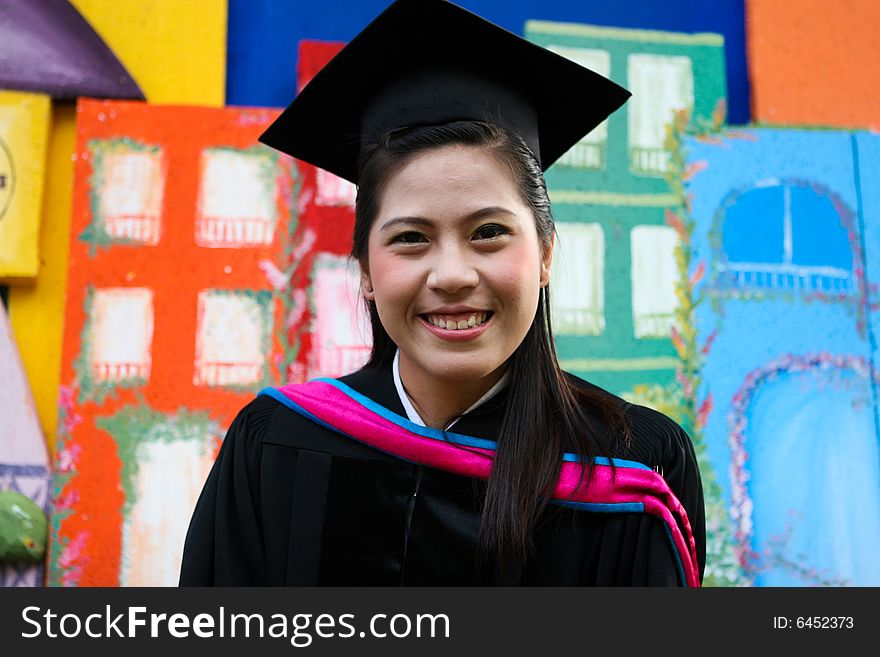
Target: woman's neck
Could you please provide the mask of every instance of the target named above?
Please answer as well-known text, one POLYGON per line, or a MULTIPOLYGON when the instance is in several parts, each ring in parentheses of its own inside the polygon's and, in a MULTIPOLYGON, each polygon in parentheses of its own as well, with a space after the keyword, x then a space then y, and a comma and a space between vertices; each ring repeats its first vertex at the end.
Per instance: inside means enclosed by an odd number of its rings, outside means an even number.
POLYGON ((399 362, 399 373, 402 385, 413 406, 428 427, 444 429, 449 422, 461 415, 489 391, 503 376, 505 368, 501 367, 481 379, 465 381, 446 381, 420 376, 410 368, 407 359, 401 358, 399 362))

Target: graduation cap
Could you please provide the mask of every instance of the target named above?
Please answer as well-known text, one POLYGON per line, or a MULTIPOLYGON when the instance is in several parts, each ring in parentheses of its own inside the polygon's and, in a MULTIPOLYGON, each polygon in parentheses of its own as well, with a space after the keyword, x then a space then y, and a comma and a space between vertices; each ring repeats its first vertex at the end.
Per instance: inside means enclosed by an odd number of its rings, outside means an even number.
POLYGON ((326 64, 260 138, 260 142, 357 183, 359 153, 363 145, 374 143, 390 131, 401 128, 438 125, 460 120, 483 120, 521 136, 545 169, 625 102, 630 92, 595 72, 520 37, 446 0, 396 0, 326 64))

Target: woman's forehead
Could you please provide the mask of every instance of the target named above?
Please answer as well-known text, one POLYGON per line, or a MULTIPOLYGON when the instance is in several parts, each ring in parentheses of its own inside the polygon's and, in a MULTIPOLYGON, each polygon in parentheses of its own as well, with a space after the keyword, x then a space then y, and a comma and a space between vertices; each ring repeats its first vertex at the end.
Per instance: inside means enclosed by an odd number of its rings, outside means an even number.
POLYGON ((437 201, 451 194, 467 196, 459 200, 475 203, 481 198, 490 204, 492 199, 520 196, 509 166, 489 148, 460 145, 451 145, 427 150, 411 156, 406 163, 390 176, 383 190, 383 207, 392 204, 396 206, 437 201))
POLYGON ((379 212, 380 221, 392 215, 413 216, 429 216, 442 215, 447 209, 457 215, 470 214, 489 207, 506 208, 515 213, 523 212, 525 208, 509 168, 490 149, 456 145, 428 150, 413 156, 389 178, 383 189, 379 212))

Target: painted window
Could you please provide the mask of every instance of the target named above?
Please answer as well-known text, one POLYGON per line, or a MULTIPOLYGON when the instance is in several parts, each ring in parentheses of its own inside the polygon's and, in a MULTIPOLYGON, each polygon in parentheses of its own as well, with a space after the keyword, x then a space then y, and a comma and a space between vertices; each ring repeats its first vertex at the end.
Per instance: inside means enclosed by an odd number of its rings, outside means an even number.
POLYGON ((135 457, 137 464, 127 497, 127 502, 122 531, 122 554, 120 576, 120 586, 177 586, 180 573, 180 558, 192 513, 213 462, 212 450, 207 447, 212 442, 213 436, 200 436, 201 440, 195 440, 184 431, 185 427, 178 427, 173 432, 167 422, 143 428, 142 441, 137 447, 135 457))
POLYGON ((628 81, 632 97, 628 102, 628 121, 630 168, 633 173, 646 175, 661 176, 665 173, 668 161, 668 154, 664 147, 667 125, 671 123, 674 111, 681 110, 692 110, 694 102, 694 88, 691 58, 680 56, 667 56, 644 54, 631 54, 628 58, 628 81))
POLYGON ((735 196, 727 203, 723 218, 722 239, 724 254, 719 268, 724 282, 742 288, 818 291, 836 293, 853 292, 853 257, 847 229, 843 224, 840 212, 830 195, 805 183, 771 179, 758 183, 754 188, 735 196))
POLYGON ((605 328, 604 303, 604 234, 601 226, 596 223, 571 223, 559 222, 556 226, 558 235, 552 263, 551 276, 552 290, 551 301, 554 331, 560 334, 599 335, 605 328))
POLYGON ((318 206, 342 206, 354 208, 356 197, 356 188, 354 184, 344 179, 322 169, 317 168, 316 179, 317 192, 315 201, 318 206))
POLYGON ((91 305, 91 320, 89 324, 89 345, 92 372, 96 381, 120 381, 149 379, 151 367, 151 348, 153 332, 153 295, 151 290, 146 288, 105 288, 95 290, 91 305))
POLYGON ((165 182, 163 152, 160 148, 143 146, 132 142, 99 142, 92 143, 92 151, 95 163, 97 214, 96 218, 104 233, 112 241, 118 240, 146 245, 157 245, 161 237, 161 214, 165 182))
POLYGON ((357 264, 349 258, 326 253, 316 254, 313 269, 312 305, 314 309, 311 363, 311 376, 341 376, 360 368, 368 359, 371 347, 369 322, 360 295, 360 276, 357 264))
MULTIPOLYGON (((563 165, 587 169, 604 169, 606 148, 608 133, 608 121, 606 120, 579 141, 557 161, 556 165, 563 165)), ((555 45, 549 45, 548 49, 577 63, 609 79, 611 72, 611 60, 609 52, 603 50, 555 45)))
POLYGON ((674 312, 677 306, 675 286, 678 275, 674 254, 677 238, 674 230, 666 226, 635 226, 631 232, 631 254, 632 306, 635 338, 654 337, 669 337, 674 321, 674 312))
POLYGON ((226 148, 213 148, 203 151, 201 159, 201 173, 196 230, 196 242, 199 246, 231 248, 268 245, 272 242, 277 222, 277 195, 275 155, 261 151, 243 151, 226 148))
POLYGON ((216 290, 204 290, 199 293, 194 384, 198 385, 217 386, 244 386, 256 384, 265 378, 267 363, 266 358, 272 326, 271 295, 267 292, 216 290))
POLYGON ((871 386, 866 371, 856 372, 825 363, 804 372, 776 371, 757 388, 743 425, 746 430, 742 462, 748 473, 747 483, 748 509, 752 511, 752 548, 759 554, 767 554, 765 568, 759 572, 755 583, 760 586, 880 586, 880 561, 876 558, 880 545, 880 460, 873 415, 871 386))

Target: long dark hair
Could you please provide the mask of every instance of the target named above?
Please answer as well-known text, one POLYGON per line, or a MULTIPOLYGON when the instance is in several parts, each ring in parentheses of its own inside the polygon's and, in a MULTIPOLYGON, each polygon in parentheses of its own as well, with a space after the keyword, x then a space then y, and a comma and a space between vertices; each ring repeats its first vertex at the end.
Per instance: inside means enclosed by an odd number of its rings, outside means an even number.
MULTIPOLYGON (((580 454, 588 465, 592 457, 613 452, 609 437, 590 433, 583 409, 589 409, 604 418, 611 435, 627 441, 628 433, 621 408, 605 394, 575 385, 559 367, 551 332, 549 285, 542 288, 536 313, 526 336, 510 358, 508 400, 499 432, 498 446, 482 509, 479 549, 481 556, 495 555, 500 566, 525 556, 530 548, 534 522, 544 507, 559 475, 564 451, 580 454)), ((534 155, 521 139, 492 124, 478 121, 460 121, 438 126, 397 129, 361 153, 352 255, 361 263, 367 262, 367 241, 387 182, 417 153, 449 145, 464 145, 486 149, 507 167, 523 201, 533 210, 538 237, 544 249, 550 248, 555 230, 543 173, 534 155)), ((372 329, 373 345, 367 368, 389 367, 397 347, 381 323, 374 301, 366 301, 372 329)), ((589 464, 582 477, 590 478, 589 464)))

